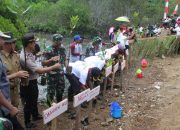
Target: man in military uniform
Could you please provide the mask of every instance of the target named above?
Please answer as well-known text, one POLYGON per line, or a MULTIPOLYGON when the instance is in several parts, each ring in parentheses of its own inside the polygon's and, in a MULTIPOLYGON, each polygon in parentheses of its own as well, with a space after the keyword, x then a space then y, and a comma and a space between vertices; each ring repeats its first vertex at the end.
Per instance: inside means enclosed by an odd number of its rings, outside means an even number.
POLYGON ((102 39, 98 36, 97 36, 93 38, 93 40, 86 49, 86 57, 93 56, 95 56, 95 53, 98 53, 96 52, 101 51, 102 47, 102 42, 101 44, 102 39))
POLYGON ((11 103, 16 107, 18 107, 19 103, 19 95, 18 88, 19 90, 20 81, 19 83, 20 78, 27 78, 29 76, 27 71, 20 71, 20 61, 19 57, 15 51, 14 48, 16 40, 15 38, 14 40, 12 33, 8 32, 10 33, 5 33, 10 36, 12 37, 10 38, 6 38, 5 40, 5 44, 3 46, 3 50, 1 52, 2 56, 2 60, 4 64, 6 67, 7 72, 7 76, 10 81, 10 87, 11 99, 11 103))
POLYGON ((43 61, 43 65, 47 66, 52 65, 58 62, 62 65, 61 66, 60 70, 52 71, 47 74, 47 85, 48 83, 47 92, 47 99, 48 103, 51 103, 53 101, 55 94, 56 96, 57 103, 58 101, 59 103, 62 99, 63 94, 65 86, 64 72, 63 69, 67 64, 66 56, 66 52, 65 48, 64 48, 61 43, 63 38, 64 37, 60 34, 54 34, 53 37, 53 42, 52 46, 49 47, 48 51, 45 55, 46 59, 47 60, 43 61), (51 61, 52 57, 54 57, 54 62, 51 61))

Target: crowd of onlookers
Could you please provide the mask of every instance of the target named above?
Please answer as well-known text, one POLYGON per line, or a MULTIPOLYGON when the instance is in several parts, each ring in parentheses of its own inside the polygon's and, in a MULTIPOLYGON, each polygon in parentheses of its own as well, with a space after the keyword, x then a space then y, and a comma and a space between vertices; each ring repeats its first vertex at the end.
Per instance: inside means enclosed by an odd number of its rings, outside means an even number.
POLYGON ((161 36, 169 35, 174 34, 177 32, 172 29, 173 28, 175 29, 178 25, 180 23, 176 22, 180 19, 180 17, 176 16, 178 15, 174 15, 172 16, 167 16, 167 18, 165 19, 161 19, 163 20, 159 23, 155 24, 148 24, 147 26, 139 25, 138 26, 136 30, 136 32, 138 35, 138 36, 142 38, 143 36, 143 38, 146 37, 161 36))

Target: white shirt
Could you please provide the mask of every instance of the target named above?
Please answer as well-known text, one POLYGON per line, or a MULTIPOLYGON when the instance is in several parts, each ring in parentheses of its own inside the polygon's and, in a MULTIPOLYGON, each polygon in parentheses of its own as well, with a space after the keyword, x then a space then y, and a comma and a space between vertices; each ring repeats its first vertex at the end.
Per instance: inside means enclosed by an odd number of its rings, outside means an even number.
POLYGON ((101 71, 102 69, 103 68, 105 64, 105 60, 101 60, 98 56, 91 56, 84 59, 84 61, 88 64, 90 64, 94 67, 96 67, 100 69, 101 71))
POLYGON ((107 60, 111 58, 111 55, 115 53, 116 51, 117 49, 118 51, 118 45, 117 45, 113 47, 105 50, 105 52, 104 50, 105 56, 103 56, 103 52, 101 51, 96 53, 95 55, 99 57, 101 61, 102 60, 107 60))
POLYGON ((127 37, 123 35, 119 35, 117 41, 120 43, 118 45, 120 49, 125 49, 125 48, 127 37))
POLYGON ((173 30, 176 31, 176 35, 179 36, 180 36, 180 26, 177 27, 173 30))
POLYGON ((29 80, 33 80, 38 78, 39 76, 39 74, 35 72, 36 69, 41 68, 42 68, 40 65, 36 64, 35 57, 32 53, 30 53, 26 52, 26 67, 25 64, 25 58, 24 51, 23 48, 20 54, 20 62, 23 68, 28 69, 26 71, 30 72, 29 73, 29 80))
POLYGON ((79 82, 84 85, 86 85, 86 82, 88 74, 89 69, 93 67, 92 65, 82 61, 76 61, 75 63, 71 63, 68 65, 72 66, 72 72, 75 76, 79 78, 79 82))
POLYGON ((142 26, 139 28, 139 32, 141 32, 142 33, 144 28, 142 26))
POLYGON ((160 34, 161 32, 161 28, 155 28, 155 30, 153 32, 156 34, 160 34))

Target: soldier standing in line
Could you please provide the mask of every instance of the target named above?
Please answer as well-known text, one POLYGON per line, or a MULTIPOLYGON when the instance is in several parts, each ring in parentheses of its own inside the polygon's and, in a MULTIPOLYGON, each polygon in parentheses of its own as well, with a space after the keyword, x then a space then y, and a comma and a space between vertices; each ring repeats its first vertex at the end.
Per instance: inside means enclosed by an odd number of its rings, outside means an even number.
POLYGON ((52 65, 56 63, 60 63, 61 67, 59 70, 52 71, 47 74, 47 85, 48 83, 47 92, 47 102, 50 106, 52 104, 50 104, 53 100, 55 95, 56 97, 56 101, 58 102, 62 101, 62 98, 65 86, 64 72, 64 68, 67 64, 66 55, 66 51, 64 47, 62 45, 63 36, 60 34, 54 34, 53 37, 53 42, 52 46, 49 47, 48 52, 46 52, 45 57, 46 60, 41 63, 45 66, 47 66, 52 65), (54 58, 54 62, 49 61, 53 56, 54 58))
POLYGON ((95 56, 95 53, 99 52, 100 50, 101 52, 102 46, 102 40, 99 36, 95 36, 97 37, 94 37, 92 42, 90 43, 89 44, 87 48, 86 49, 86 57, 93 56, 95 56))

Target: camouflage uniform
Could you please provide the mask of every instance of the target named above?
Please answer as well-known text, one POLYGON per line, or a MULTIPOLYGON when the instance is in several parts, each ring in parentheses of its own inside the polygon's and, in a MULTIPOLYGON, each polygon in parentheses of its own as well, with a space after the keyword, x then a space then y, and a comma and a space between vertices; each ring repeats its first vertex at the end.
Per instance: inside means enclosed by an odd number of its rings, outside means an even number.
POLYGON ((96 52, 95 51, 95 46, 94 48, 91 42, 90 44, 86 49, 86 57, 93 56, 94 56, 96 52))
MULTIPOLYGON (((65 86, 65 82, 63 68, 65 64, 66 56, 66 51, 64 47, 60 46, 59 48, 54 48, 52 45, 49 50, 46 54, 46 60, 50 59, 55 56, 60 56, 60 58, 59 62, 61 63, 61 67, 60 70, 54 71, 49 72, 47 75, 47 85, 48 83, 47 92, 47 100, 51 102, 54 98, 55 94, 56 96, 57 103, 58 101, 59 103, 62 99, 63 94, 65 86)), ((50 66, 55 64, 55 62, 52 62, 50 65, 50 66)))
POLYGON ((94 54, 96 53, 100 51, 101 51, 102 47, 102 42, 101 44, 102 39, 98 36, 97 36, 95 37, 94 37, 92 42, 90 43, 89 44, 89 45, 86 49, 86 57, 92 56, 96 55, 94 54))

